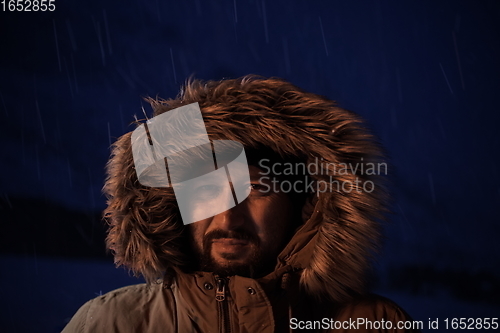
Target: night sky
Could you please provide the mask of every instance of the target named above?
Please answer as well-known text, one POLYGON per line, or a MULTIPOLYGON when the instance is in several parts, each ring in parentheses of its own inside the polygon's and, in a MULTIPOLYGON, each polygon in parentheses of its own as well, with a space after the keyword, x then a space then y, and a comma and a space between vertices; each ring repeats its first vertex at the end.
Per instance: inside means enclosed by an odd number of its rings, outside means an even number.
POLYGON ((429 317, 500 317, 500 233, 498 211, 500 207, 500 120, 500 1, 260 1, 244 0, 212 1, 55 1, 56 11, 20 12, 0 11, 0 140, 2 156, 0 163, 0 297, 3 301, 0 323, 9 332, 58 332, 84 301, 123 285, 140 282, 122 269, 114 270, 112 258, 104 252, 104 226, 100 216, 106 201, 101 192, 112 141, 135 128, 131 123, 152 113, 144 97, 174 98, 187 77, 220 80, 251 74, 282 77, 305 90, 326 96, 362 116, 387 150, 391 165, 389 170, 394 198, 391 222, 386 228, 386 246, 377 265, 374 290, 399 302, 414 318, 427 321, 429 317))

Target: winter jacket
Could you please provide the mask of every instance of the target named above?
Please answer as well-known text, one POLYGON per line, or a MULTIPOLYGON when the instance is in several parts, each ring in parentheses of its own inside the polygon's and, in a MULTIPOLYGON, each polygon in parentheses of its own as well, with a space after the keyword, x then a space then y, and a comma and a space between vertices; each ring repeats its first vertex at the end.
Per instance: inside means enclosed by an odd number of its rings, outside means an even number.
POLYGON ((189 258, 183 250, 185 236, 172 190, 147 188, 138 184, 133 165, 130 132, 121 137, 114 146, 113 155, 108 165, 108 176, 105 191, 109 199, 106 214, 110 226, 107 243, 115 255, 115 261, 146 277, 149 283, 121 288, 87 302, 75 315, 63 332, 233 332, 285 332, 294 331, 321 332, 410 332, 414 330, 397 329, 398 321, 411 320, 404 311, 390 300, 366 293, 364 282, 371 258, 378 246, 380 224, 386 201, 381 174, 366 171, 367 164, 381 162, 381 150, 356 115, 338 107, 325 98, 305 92, 282 80, 245 77, 240 79, 203 83, 195 81, 188 84, 179 99, 164 101, 152 101, 155 116, 182 105, 199 102, 207 132, 211 140, 232 140, 257 150, 264 146, 286 160, 302 161, 308 164, 321 162, 331 167, 342 165, 346 168, 333 172, 309 172, 308 176, 316 183, 354 184, 356 180, 375 184, 374 188, 336 188, 310 193, 302 212, 302 224, 278 257, 274 271, 258 280, 239 276, 220 277, 208 272, 188 270, 189 258), (363 162, 365 169, 349 167, 363 162))
POLYGON ((76 332, 105 332, 110 333, 139 332, 150 333, 173 332, 313 332, 420 332, 416 329, 396 329, 400 322, 410 325, 414 323, 406 313, 392 301, 376 295, 371 295, 355 298, 344 304, 337 305, 320 303, 310 299, 297 300, 292 306, 287 304, 288 299, 279 292, 277 296, 268 297, 265 290, 260 283, 254 280, 237 276, 227 279, 223 284, 209 273, 181 277, 182 282, 171 287, 166 287, 163 283, 150 285, 142 284, 121 288, 94 299, 83 305, 63 331, 63 333, 76 332), (224 291, 224 298, 220 296, 220 291, 224 291))

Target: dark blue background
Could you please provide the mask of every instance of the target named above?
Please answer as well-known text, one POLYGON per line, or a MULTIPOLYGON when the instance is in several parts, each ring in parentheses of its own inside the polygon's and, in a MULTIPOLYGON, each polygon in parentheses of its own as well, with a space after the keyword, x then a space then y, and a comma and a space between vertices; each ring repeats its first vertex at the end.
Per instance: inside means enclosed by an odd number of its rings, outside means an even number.
POLYGON ((387 244, 379 262, 373 289, 398 301, 412 316, 427 323, 429 318, 464 317, 500 317, 499 219, 500 195, 499 155, 500 33, 500 7, 498 1, 258 1, 247 0, 213 1, 55 1, 55 12, 0 12, 0 141, 2 149, 0 164, 0 298, 2 302, 0 325, 7 332, 58 332, 84 301, 123 285, 140 282, 113 266, 112 257, 104 255, 104 227, 99 215, 106 204, 101 192, 110 143, 132 128, 133 117, 144 118, 142 106, 151 113, 142 96, 174 97, 187 76, 208 79, 235 78, 249 73, 282 77, 308 91, 321 94, 362 115, 388 151, 392 165, 390 171, 395 196, 393 221, 387 228, 387 244))

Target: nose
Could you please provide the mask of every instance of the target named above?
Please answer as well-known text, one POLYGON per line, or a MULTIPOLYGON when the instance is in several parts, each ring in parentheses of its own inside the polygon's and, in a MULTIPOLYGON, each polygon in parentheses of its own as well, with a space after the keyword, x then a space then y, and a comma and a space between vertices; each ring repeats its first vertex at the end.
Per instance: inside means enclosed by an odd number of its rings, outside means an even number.
POLYGON ((228 230, 228 231, 237 229, 242 227, 246 224, 245 207, 245 202, 242 202, 230 209, 218 214, 213 217, 212 222, 212 227, 224 230, 228 230))

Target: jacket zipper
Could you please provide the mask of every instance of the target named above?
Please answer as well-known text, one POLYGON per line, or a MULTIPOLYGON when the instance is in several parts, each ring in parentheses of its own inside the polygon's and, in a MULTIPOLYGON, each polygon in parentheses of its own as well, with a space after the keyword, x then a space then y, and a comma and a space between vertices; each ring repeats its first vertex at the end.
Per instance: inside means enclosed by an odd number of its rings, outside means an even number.
POLYGON ((226 290, 226 286, 227 282, 226 279, 220 277, 216 277, 217 285, 216 295, 216 299, 218 304, 219 322, 221 324, 220 329, 220 333, 230 333, 231 329, 229 319, 229 311, 226 290))

